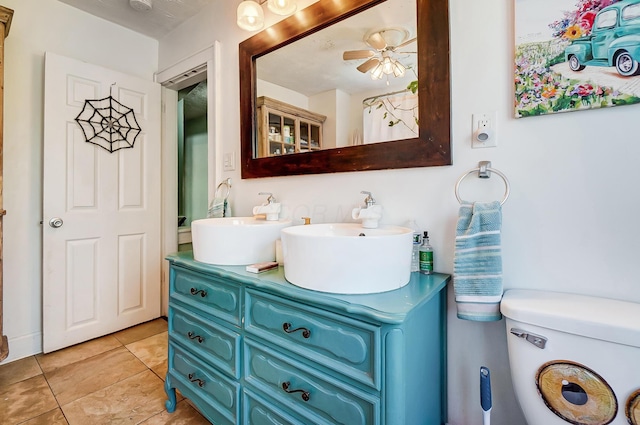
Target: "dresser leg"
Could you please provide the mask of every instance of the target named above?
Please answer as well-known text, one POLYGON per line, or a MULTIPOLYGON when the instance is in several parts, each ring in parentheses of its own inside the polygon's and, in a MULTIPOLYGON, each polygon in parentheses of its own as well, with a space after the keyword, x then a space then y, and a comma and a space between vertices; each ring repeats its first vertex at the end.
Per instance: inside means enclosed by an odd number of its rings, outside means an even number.
POLYGON ((170 377, 167 373, 165 380, 165 391, 169 399, 165 402, 165 406, 168 413, 172 413, 175 411, 177 403, 176 396, 176 390, 172 386, 170 377))

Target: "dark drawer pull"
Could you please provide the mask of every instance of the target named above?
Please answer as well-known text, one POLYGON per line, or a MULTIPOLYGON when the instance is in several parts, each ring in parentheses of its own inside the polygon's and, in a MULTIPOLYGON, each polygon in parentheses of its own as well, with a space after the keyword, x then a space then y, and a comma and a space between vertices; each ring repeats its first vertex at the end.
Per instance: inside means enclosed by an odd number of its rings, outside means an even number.
POLYGON ((198 289, 192 287, 190 290, 190 292, 193 296, 194 295, 200 294, 202 298, 206 297, 207 293, 206 290, 198 289))
POLYGON ((206 382, 200 379, 196 378, 194 373, 191 373, 188 375, 188 379, 192 382, 196 382, 199 387, 204 387, 205 383, 206 382))
POLYGON ((187 335, 190 339, 194 340, 195 339, 198 343, 202 343, 204 340, 201 336, 197 335, 196 336, 193 332, 189 331, 187 335))
POLYGON ((311 333, 309 329, 302 327, 300 327, 295 329, 291 329, 292 325, 289 323, 285 322, 282 326, 283 330, 287 333, 293 333, 297 331, 302 330, 302 334, 304 338, 309 338, 311 333))
POLYGON ((289 390, 290 384, 291 383, 287 381, 282 383, 282 387, 284 391, 290 394, 293 393, 298 393, 298 392, 302 393, 301 398, 306 402, 310 400, 310 395, 308 391, 300 390, 301 389, 295 390, 289 390))

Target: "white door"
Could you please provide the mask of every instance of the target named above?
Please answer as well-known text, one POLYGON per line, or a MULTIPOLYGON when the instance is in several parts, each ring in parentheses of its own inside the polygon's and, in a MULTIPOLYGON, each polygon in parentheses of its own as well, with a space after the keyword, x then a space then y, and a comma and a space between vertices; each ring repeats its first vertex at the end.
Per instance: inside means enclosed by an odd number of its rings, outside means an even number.
MULTIPOLYGON (((45 58, 45 103, 43 209, 43 349, 45 353, 113 332, 159 317, 161 302, 161 158, 160 115, 161 101, 159 84, 47 52, 45 58), (75 120, 85 106, 85 101, 110 97, 132 110, 140 130, 133 147, 109 152, 106 148, 87 142, 80 126, 75 120)), ((98 134, 105 137, 93 140, 109 147, 110 133, 113 128, 107 110, 95 112, 106 118, 102 124, 93 124, 98 134)), ((130 113, 119 132, 131 140, 135 130, 126 132, 126 127, 135 127, 130 113)))

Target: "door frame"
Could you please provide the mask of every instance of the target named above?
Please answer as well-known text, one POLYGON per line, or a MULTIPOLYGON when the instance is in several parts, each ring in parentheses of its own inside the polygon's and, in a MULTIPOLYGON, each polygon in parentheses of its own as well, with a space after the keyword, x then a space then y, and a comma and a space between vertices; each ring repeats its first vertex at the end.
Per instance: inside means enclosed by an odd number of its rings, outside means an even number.
MULTIPOLYGON (((202 74, 206 72, 207 86, 207 95, 208 185, 208 205, 215 195, 216 182, 222 180, 222 167, 216 166, 222 156, 222 146, 215 141, 220 140, 219 116, 221 109, 220 99, 215 98, 216 93, 220 93, 220 43, 216 40, 213 45, 193 54, 154 74, 154 80, 162 85, 162 110, 161 115, 162 137, 162 227, 161 244, 163 257, 178 250, 178 209, 177 182, 178 178, 177 167, 177 91, 192 84, 193 80, 202 79, 202 74)), ((169 278, 169 262, 163 261, 161 286, 162 290, 161 299, 162 304, 161 315, 168 316, 169 278)))

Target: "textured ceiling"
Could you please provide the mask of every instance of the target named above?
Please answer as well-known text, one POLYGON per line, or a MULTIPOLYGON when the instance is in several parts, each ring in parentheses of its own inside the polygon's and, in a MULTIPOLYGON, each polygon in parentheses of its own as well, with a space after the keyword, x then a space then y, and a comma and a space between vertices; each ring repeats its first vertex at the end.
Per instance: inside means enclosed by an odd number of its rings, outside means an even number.
POLYGON ((129 5, 129 0, 58 0, 62 2, 91 14, 153 38, 160 39, 183 22, 195 15, 203 9, 218 0, 152 0, 152 9, 147 11, 140 11, 133 8, 129 5))

